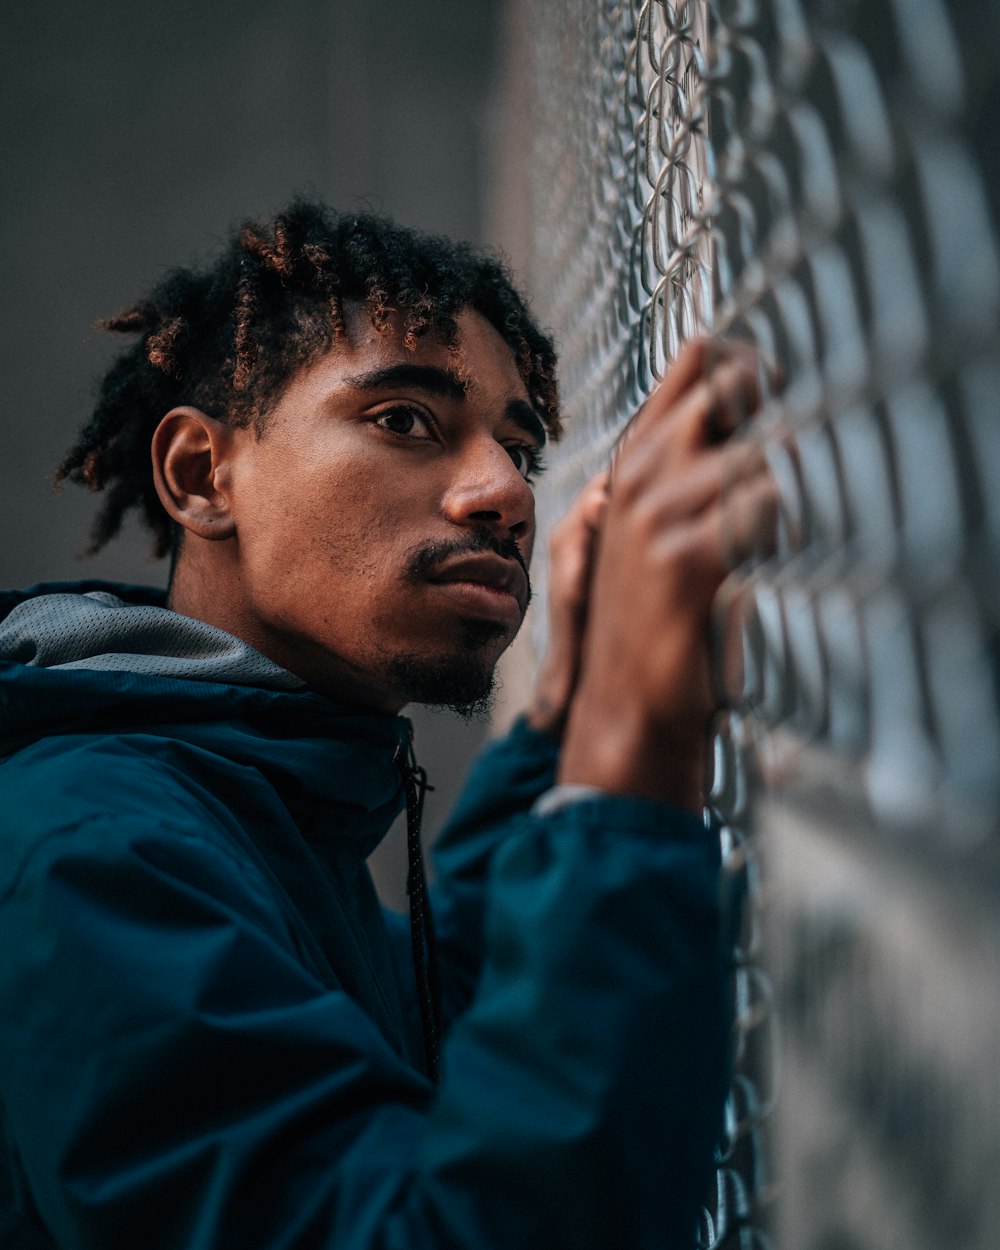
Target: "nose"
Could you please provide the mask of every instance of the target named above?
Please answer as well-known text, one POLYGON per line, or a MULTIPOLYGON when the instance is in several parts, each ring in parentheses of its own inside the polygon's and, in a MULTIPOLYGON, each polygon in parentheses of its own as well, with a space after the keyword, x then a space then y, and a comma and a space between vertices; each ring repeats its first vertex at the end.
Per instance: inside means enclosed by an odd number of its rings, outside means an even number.
POLYGON ((456 461, 456 469, 444 495, 442 509, 446 517, 455 524, 466 526, 489 526, 502 537, 511 537, 516 540, 527 558, 534 535, 535 502, 532 488, 515 465, 506 449, 491 437, 476 439, 456 461))

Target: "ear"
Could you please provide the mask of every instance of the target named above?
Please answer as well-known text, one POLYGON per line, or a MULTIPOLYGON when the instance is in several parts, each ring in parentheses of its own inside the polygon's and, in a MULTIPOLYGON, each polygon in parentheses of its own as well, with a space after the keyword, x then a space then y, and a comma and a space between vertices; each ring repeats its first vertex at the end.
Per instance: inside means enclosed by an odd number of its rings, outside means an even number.
POLYGON ((235 448, 234 431, 193 406, 179 406, 168 413, 161 421, 154 434, 152 442, 152 463, 155 486, 162 505, 171 517, 188 531, 208 540, 226 540, 236 532, 231 507, 232 459, 235 448))

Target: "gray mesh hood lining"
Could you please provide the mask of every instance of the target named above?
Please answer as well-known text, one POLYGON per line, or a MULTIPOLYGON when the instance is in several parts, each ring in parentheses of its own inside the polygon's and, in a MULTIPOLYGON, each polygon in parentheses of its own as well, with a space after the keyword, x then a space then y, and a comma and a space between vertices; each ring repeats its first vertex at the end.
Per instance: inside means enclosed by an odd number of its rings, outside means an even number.
POLYGON ((57 593, 41 595, 17 605, 0 625, 0 658, 47 669, 121 671, 163 677, 288 690, 304 689, 305 683, 239 639, 211 625, 181 615, 163 607, 128 604, 109 592, 95 591, 84 593, 57 593))

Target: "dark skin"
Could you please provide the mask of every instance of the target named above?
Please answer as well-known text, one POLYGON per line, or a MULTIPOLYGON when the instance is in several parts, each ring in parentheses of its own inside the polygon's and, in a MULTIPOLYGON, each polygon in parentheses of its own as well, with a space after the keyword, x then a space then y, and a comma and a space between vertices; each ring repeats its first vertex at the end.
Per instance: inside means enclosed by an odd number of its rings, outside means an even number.
POLYGON ((484 319, 470 312, 461 314, 458 355, 430 337, 407 350, 398 331, 380 335, 356 309, 348 319, 348 338, 291 380, 259 438, 251 429, 230 429, 193 408, 180 407, 165 416, 153 439, 154 476, 163 507, 186 529, 171 588, 170 607, 235 634, 339 703, 366 711, 397 713, 413 696, 393 672, 402 656, 431 667, 466 655, 473 635, 477 662, 487 675, 522 623, 528 587, 521 563, 529 561, 534 539, 534 496, 526 478, 544 435, 508 346, 484 319), (426 549, 452 551, 416 577, 409 570, 426 549), (498 550, 461 554, 477 541, 490 540, 498 550))
MULTIPOLYGON (((430 666, 474 662, 487 676, 524 618, 527 586, 520 564, 530 560, 535 527, 531 466, 544 436, 508 346, 482 316, 460 313, 457 353, 428 337, 409 351, 395 326, 381 336, 356 308, 348 313, 348 338, 291 380, 260 437, 248 429, 230 429, 191 407, 166 414, 153 440, 154 476, 163 506, 186 531, 172 582, 171 608, 234 633, 335 701, 365 711, 396 713, 414 696, 398 676, 401 654, 430 666)), ((739 418, 759 405, 753 355, 700 340, 688 345, 630 429, 610 478, 592 480, 553 537, 550 647, 528 715, 534 726, 563 739, 560 779, 699 809, 703 801, 705 743, 716 704, 709 675, 708 640, 712 600, 734 561, 753 544, 769 543, 776 509, 773 484, 764 466, 743 455, 736 474, 724 440, 739 418)))
POLYGON ((760 405, 756 356, 747 348, 701 339, 686 344, 668 375, 643 407, 623 440, 612 473, 593 478, 553 539, 553 603, 551 648, 530 715, 535 726, 558 734, 565 721, 559 780, 668 802, 699 812, 705 799, 707 744, 718 702, 710 664, 711 617, 716 594, 736 563, 750 554, 765 554, 773 547, 777 516, 776 486, 759 450, 729 443, 729 437, 760 405))

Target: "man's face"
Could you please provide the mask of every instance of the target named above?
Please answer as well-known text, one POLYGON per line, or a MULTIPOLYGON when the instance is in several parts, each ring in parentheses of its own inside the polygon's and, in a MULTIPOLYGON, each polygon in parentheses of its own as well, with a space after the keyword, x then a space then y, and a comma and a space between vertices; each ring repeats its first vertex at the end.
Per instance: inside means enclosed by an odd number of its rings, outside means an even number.
POLYGON ((394 329, 381 337, 361 312, 348 317, 348 338, 291 380, 259 440, 250 430, 237 430, 232 475, 240 581, 240 633, 248 642, 338 701, 372 710, 395 711, 411 700, 468 706, 488 696, 496 662, 521 625, 529 593, 526 570, 534 539, 534 499, 529 480, 545 436, 508 346, 486 319, 466 309, 458 318, 459 338, 453 350, 428 336, 408 351, 394 329))

